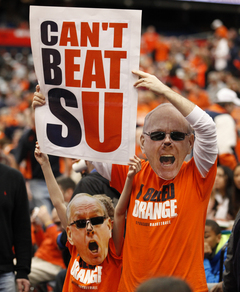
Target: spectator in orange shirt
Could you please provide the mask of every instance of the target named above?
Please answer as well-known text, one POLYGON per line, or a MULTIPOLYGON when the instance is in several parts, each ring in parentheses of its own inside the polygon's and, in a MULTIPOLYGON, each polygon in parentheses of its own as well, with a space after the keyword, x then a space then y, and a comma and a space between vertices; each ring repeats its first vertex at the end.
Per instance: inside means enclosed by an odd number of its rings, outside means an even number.
POLYGON ((148 54, 152 55, 153 54, 155 49, 156 49, 156 45, 158 40, 159 35, 156 31, 156 29, 155 27, 151 25, 152 26, 148 26, 146 30, 143 34, 141 38, 141 45, 142 53, 144 54, 148 54))
POLYGON ((156 62, 163 62, 167 60, 168 59, 169 51, 170 53, 170 48, 169 44, 165 41, 163 37, 159 35, 157 40, 156 42, 155 53, 154 58, 156 62))
POLYGON ((60 270, 66 268, 62 257, 62 253, 59 249, 57 243, 57 236, 64 230, 61 226, 60 220, 55 209, 52 210, 51 216, 48 211, 46 206, 42 205, 39 209, 37 213, 33 214, 32 221, 32 237, 33 243, 36 243, 38 247, 32 259, 31 269, 31 273, 29 275, 29 280, 32 286, 37 287, 38 284, 54 280, 56 276, 60 270), (44 233, 43 228, 45 228, 45 232, 44 233))
POLYGON ((211 105, 208 94, 205 90, 201 89, 198 85, 190 81, 189 80, 186 84, 186 88, 188 89, 188 93, 186 97, 191 101, 197 105, 204 110, 210 106, 211 105))

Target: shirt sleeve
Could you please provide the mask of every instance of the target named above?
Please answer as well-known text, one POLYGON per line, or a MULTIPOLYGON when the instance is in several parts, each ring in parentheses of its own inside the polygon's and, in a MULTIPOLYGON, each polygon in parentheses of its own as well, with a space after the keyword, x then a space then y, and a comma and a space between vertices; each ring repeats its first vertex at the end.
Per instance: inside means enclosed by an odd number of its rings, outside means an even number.
POLYGON ((196 106, 190 114, 186 118, 187 120, 193 128, 195 133, 195 138, 193 150, 193 155, 195 163, 202 177, 206 177, 207 173, 215 162, 218 154, 217 141, 216 127, 214 122, 210 116, 205 112, 197 106, 196 106))
POLYGON ((216 124, 217 134, 218 139, 217 140, 218 144, 218 148, 219 154, 228 153, 233 153, 233 149, 236 145, 237 141, 236 126, 235 122, 231 115, 227 114, 222 114, 217 116, 214 120, 216 124))

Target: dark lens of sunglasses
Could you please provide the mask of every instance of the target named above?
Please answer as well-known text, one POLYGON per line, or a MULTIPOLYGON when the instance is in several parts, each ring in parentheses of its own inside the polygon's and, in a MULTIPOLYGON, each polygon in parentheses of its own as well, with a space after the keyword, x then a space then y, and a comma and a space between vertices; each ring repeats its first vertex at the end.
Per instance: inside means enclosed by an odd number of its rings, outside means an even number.
MULTIPOLYGON (((103 224, 104 220, 104 217, 93 217, 95 218, 90 218, 89 220, 93 226, 96 225, 98 225, 103 224)), ((77 220, 76 223, 76 227, 79 229, 85 228, 86 226, 86 224, 87 220, 83 219, 85 220, 77 220)))
POLYGON ((171 135, 171 139, 177 141, 184 140, 185 138, 185 133, 179 132, 172 132, 171 135))
POLYGON ((95 217, 90 219, 92 225, 96 225, 103 224, 104 220, 104 217, 95 217))
POLYGON ((155 141, 159 141, 164 139, 166 135, 164 132, 154 132, 150 134, 150 136, 151 140, 155 141))
POLYGON ((171 135, 172 140, 179 141, 186 139, 185 138, 185 133, 179 132, 172 132, 171 135))
POLYGON ((79 229, 87 227, 86 226, 86 220, 79 220, 77 221, 76 222, 76 227, 79 229))
MULTIPOLYGON (((150 138, 154 141, 160 141, 164 139, 165 139, 166 133, 164 132, 153 132, 150 134, 150 138)), ((185 139, 185 133, 179 132, 171 132, 170 136, 172 140, 176 141, 180 141, 185 139)))

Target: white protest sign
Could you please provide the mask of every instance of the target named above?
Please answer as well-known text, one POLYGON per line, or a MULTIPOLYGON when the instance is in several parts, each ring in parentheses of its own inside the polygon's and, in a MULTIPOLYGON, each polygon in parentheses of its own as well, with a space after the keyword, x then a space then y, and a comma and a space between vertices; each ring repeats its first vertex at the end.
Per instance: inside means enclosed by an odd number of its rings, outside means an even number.
POLYGON ((135 139, 137 104, 137 90, 132 86, 137 79, 130 71, 139 68, 141 25, 141 10, 104 9, 57 7, 30 6, 30 29, 31 43, 35 70, 40 87, 40 92, 46 96, 46 105, 36 108, 35 120, 37 136, 42 152, 58 156, 122 164, 126 164, 135 152, 135 139))

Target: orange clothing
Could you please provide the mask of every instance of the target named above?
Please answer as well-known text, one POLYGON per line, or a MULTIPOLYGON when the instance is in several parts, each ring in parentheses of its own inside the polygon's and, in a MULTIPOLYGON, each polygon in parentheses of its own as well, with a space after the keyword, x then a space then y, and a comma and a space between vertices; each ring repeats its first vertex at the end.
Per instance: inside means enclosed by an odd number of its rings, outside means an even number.
POLYGON ((37 257, 48 262, 52 263, 52 264, 60 266, 65 269, 66 267, 63 260, 62 253, 59 249, 57 243, 57 238, 58 236, 61 232, 57 230, 57 226, 55 224, 51 224, 53 225, 50 225, 46 228, 44 240, 41 232, 41 239, 43 239, 41 243, 36 239, 37 244, 41 244, 40 245, 34 255, 34 257, 37 257))
POLYGON ((141 39, 142 47, 145 53, 150 53, 154 51, 156 47, 156 46, 159 36, 157 32, 151 32, 147 31, 142 35, 141 39))
POLYGON ((40 246, 45 237, 44 231, 43 228, 37 225, 38 226, 34 226, 32 222, 31 227, 31 233, 32 245, 35 245, 40 246))
POLYGON ((202 58, 198 56, 194 56, 196 57, 192 59, 191 62, 190 62, 193 67, 194 68, 195 68, 197 75, 195 79, 196 83, 202 88, 206 87, 205 86, 205 74, 208 68, 206 64, 202 58))
POLYGON ((226 38, 227 38, 228 33, 228 29, 223 25, 219 27, 215 30, 215 34, 219 36, 219 37, 226 38))
POLYGON ((70 252, 71 256, 62 292, 77 292, 89 290, 105 292, 116 292, 117 290, 120 278, 122 266, 122 255, 118 257, 115 253, 115 247, 112 238, 110 238, 109 243, 109 247, 108 254, 106 258, 101 265, 95 266, 91 266, 87 264, 81 259, 79 254, 77 251, 75 246, 73 246, 68 242, 66 244, 70 252))
POLYGON ((143 126, 145 117, 149 112, 159 105, 160 104, 156 101, 154 100, 148 103, 138 103, 137 112, 137 125, 139 126, 143 126))
POLYGON ((170 49, 169 45, 165 42, 159 41, 157 41, 156 45, 155 60, 158 62, 165 61, 169 58, 168 57, 170 49))
POLYGON ((198 105, 201 109, 205 110, 207 108, 211 105, 209 98, 208 93, 204 90, 199 89, 198 93, 196 95, 194 92, 190 92, 188 96, 188 99, 194 103, 194 104, 198 105))
MULTIPOLYGON (((167 276, 176 276, 186 280, 193 289, 194 292, 208 292, 203 263, 204 255, 204 236, 206 213, 210 196, 216 173, 217 163, 212 166, 207 174, 206 178, 201 177, 193 158, 188 162, 184 162, 178 174, 174 179, 167 181, 158 177, 152 169, 148 162, 142 161, 142 170, 135 175, 127 215, 127 220, 126 233, 123 252, 123 269, 118 292, 130 292, 135 291, 136 287, 142 282, 152 277, 167 276)), ((112 165, 112 180, 111 185, 120 192, 122 191, 128 171, 128 167, 120 165, 112 165)))

